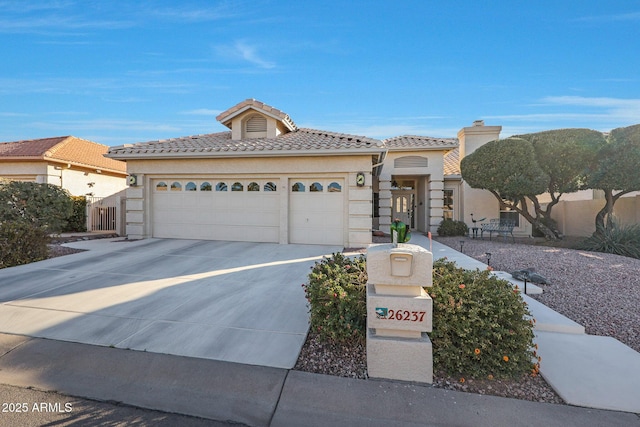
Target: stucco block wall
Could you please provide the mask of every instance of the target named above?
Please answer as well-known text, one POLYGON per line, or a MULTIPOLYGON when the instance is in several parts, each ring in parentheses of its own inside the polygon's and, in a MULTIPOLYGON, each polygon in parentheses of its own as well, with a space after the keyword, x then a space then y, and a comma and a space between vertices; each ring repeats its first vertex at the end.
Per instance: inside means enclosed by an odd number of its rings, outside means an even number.
POLYGON ((46 163, 42 162, 0 162, 0 178, 10 179, 8 180, 27 181, 45 183, 46 181, 47 170, 46 163))
POLYGON ((145 211, 147 210, 147 202, 144 197, 145 193, 145 176, 139 173, 138 178, 139 186, 126 188, 126 223, 125 230, 126 234, 129 239, 140 239, 148 237, 148 226, 146 223, 145 211))
MULTIPOLYGON (((561 201, 552 209, 552 218, 557 221, 559 230, 563 234, 568 236, 583 237, 589 237, 595 230, 595 218, 599 210, 603 208, 605 204, 605 200, 599 199, 597 200, 585 200, 561 201)), ((616 218, 622 224, 628 225, 640 223, 640 196, 633 197, 622 197, 614 204, 614 214, 616 218)))
POLYGON ((56 185, 60 185, 70 193, 75 196, 86 195, 90 193, 97 197, 106 197, 123 190, 127 187, 126 177, 122 175, 115 176, 106 172, 101 173, 97 173, 95 169, 86 169, 73 166, 69 168, 55 164, 49 164, 47 167, 48 182, 56 185))
POLYGON ((31 181, 41 183, 46 183, 62 187, 72 195, 79 196, 91 193, 97 197, 106 197, 126 189, 126 175, 116 175, 106 172, 99 174, 93 169, 74 166, 68 167, 64 164, 41 162, 0 162, 0 178, 23 181, 31 181))

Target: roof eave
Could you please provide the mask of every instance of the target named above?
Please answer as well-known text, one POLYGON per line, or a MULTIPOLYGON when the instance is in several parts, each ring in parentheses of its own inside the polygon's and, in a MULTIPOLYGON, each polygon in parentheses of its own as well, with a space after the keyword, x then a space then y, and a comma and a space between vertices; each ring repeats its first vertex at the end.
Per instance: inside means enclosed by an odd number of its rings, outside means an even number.
POLYGON ((455 149, 459 147, 459 145, 454 145, 450 146, 446 146, 424 147, 388 147, 388 151, 393 152, 401 152, 424 151, 450 151, 455 149))
POLYGON ((303 151, 297 150, 267 151, 261 151, 239 152, 235 151, 221 152, 189 152, 143 153, 109 153, 105 155, 107 157, 119 160, 146 160, 169 159, 219 158, 230 158, 234 157, 239 158, 274 157, 295 157, 322 156, 331 155, 335 156, 360 155, 378 155, 384 150, 377 148, 375 149, 353 149, 331 150, 324 149, 303 151))
POLYGON ((103 166, 90 164, 74 161, 55 158, 49 157, 44 157, 43 160, 53 163, 68 164, 86 169, 100 170, 102 172, 107 172, 121 175, 125 176, 129 174, 125 171, 119 170, 103 166))

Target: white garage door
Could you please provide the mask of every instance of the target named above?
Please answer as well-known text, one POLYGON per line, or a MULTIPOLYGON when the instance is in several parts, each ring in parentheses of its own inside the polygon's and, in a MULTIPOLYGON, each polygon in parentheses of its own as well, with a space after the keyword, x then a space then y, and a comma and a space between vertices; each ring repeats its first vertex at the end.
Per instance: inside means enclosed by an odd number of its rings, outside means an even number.
POLYGON ((280 205, 278 196, 281 189, 276 186, 275 182, 265 179, 170 179, 153 180, 153 237, 261 242, 279 242, 280 205))
POLYGON ((290 179, 289 184, 289 226, 289 241, 293 243, 339 245, 344 244, 344 206, 343 179, 290 179))

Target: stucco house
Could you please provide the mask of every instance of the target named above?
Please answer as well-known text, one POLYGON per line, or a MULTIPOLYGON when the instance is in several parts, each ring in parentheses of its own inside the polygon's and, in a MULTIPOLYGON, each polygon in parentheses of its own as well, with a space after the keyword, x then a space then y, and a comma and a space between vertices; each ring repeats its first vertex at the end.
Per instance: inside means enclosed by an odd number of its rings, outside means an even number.
POLYGON ((62 136, 49 138, 0 143, 0 179, 46 183, 62 187, 74 196, 87 195, 98 197, 106 197, 123 190, 127 187, 127 180, 126 163, 116 160, 104 157, 110 147, 72 136, 62 136))
MULTIPOLYGON (((462 184, 457 164, 459 156, 499 136, 500 126, 485 126, 480 122, 461 130, 457 138, 433 138, 421 136, 402 136, 381 140, 366 137, 298 127, 288 114, 253 99, 248 99, 219 114, 216 119, 230 131, 118 146, 110 149, 106 157, 124 161, 133 181, 127 191, 126 234, 132 239, 152 237, 340 245, 347 247, 360 247, 371 242, 372 229, 387 232, 393 219, 399 218, 418 231, 435 231, 443 218, 469 220, 462 210, 463 200, 475 192, 462 184)), ((495 217, 497 203, 491 204, 484 193, 482 203, 487 205, 487 216, 495 217)))

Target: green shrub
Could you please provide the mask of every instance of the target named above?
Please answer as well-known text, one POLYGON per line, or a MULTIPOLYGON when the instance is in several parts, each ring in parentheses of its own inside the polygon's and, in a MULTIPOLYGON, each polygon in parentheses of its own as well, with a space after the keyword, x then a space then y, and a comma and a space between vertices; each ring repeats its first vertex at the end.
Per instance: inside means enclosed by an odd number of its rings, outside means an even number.
POLYGON ((53 233, 61 231, 72 213, 73 204, 68 193, 59 187, 49 184, 41 184, 30 182, 8 181, 10 182, 0 182, 0 222, 25 221, 53 233))
POLYGON ((578 249, 590 251, 615 254, 640 259, 640 224, 624 225, 620 225, 617 220, 611 219, 604 228, 600 230, 578 244, 578 249))
POLYGON ((68 232, 83 232, 87 231, 86 224, 86 211, 87 201, 85 196, 70 196, 73 203, 73 210, 71 216, 67 219, 67 223, 63 230, 63 231, 68 232))
MULTIPOLYGON (((523 374, 537 375, 539 371, 539 359, 534 349, 533 338, 533 321, 525 303, 510 283, 492 276, 489 271, 470 271, 458 268, 455 263, 439 260, 434 263, 433 277, 434 285, 428 289, 433 299, 433 330, 429 335, 433 345, 434 371, 456 376, 482 378, 490 377, 501 378, 516 377, 523 374)), ((343 342, 362 340, 366 337, 366 259, 362 256, 352 259, 338 253, 315 264, 309 276, 309 284, 302 284, 309 304, 311 328, 319 334, 322 339, 343 342)))
POLYGON ((366 289, 367 277, 365 257, 349 258, 340 253, 335 253, 329 258, 316 263, 309 275, 309 283, 302 285, 309 303, 310 323, 312 330, 316 331, 322 339, 343 342, 354 340, 361 340, 365 338, 366 324, 366 289))
POLYGON ((455 220, 448 219, 444 219, 440 224, 437 230, 438 236, 464 236, 468 235, 468 226, 464 222, 455 220))
POLYGON ((429 334, 433 347, 434 371, 441 371, 454 376, 481 378, 494 377, 514 377, 527 373, 538 374, 539 364, 534 362, 535 354, 533 342, 533 321, 525 303, 510 283, 492 276, 489 271, 471 271, 458 268, 455 263, 444 260, 439 260, 434 263, 433 278, 433 287, 428 290, 433 299, 433 331, 429 334))
POLYGON ((24 221, 5 221, 0 224, 0 268, 4 268, 33 262, 42 260, 48 258, 48 248, 49 236, 47 232, 41 228, 24 221))

